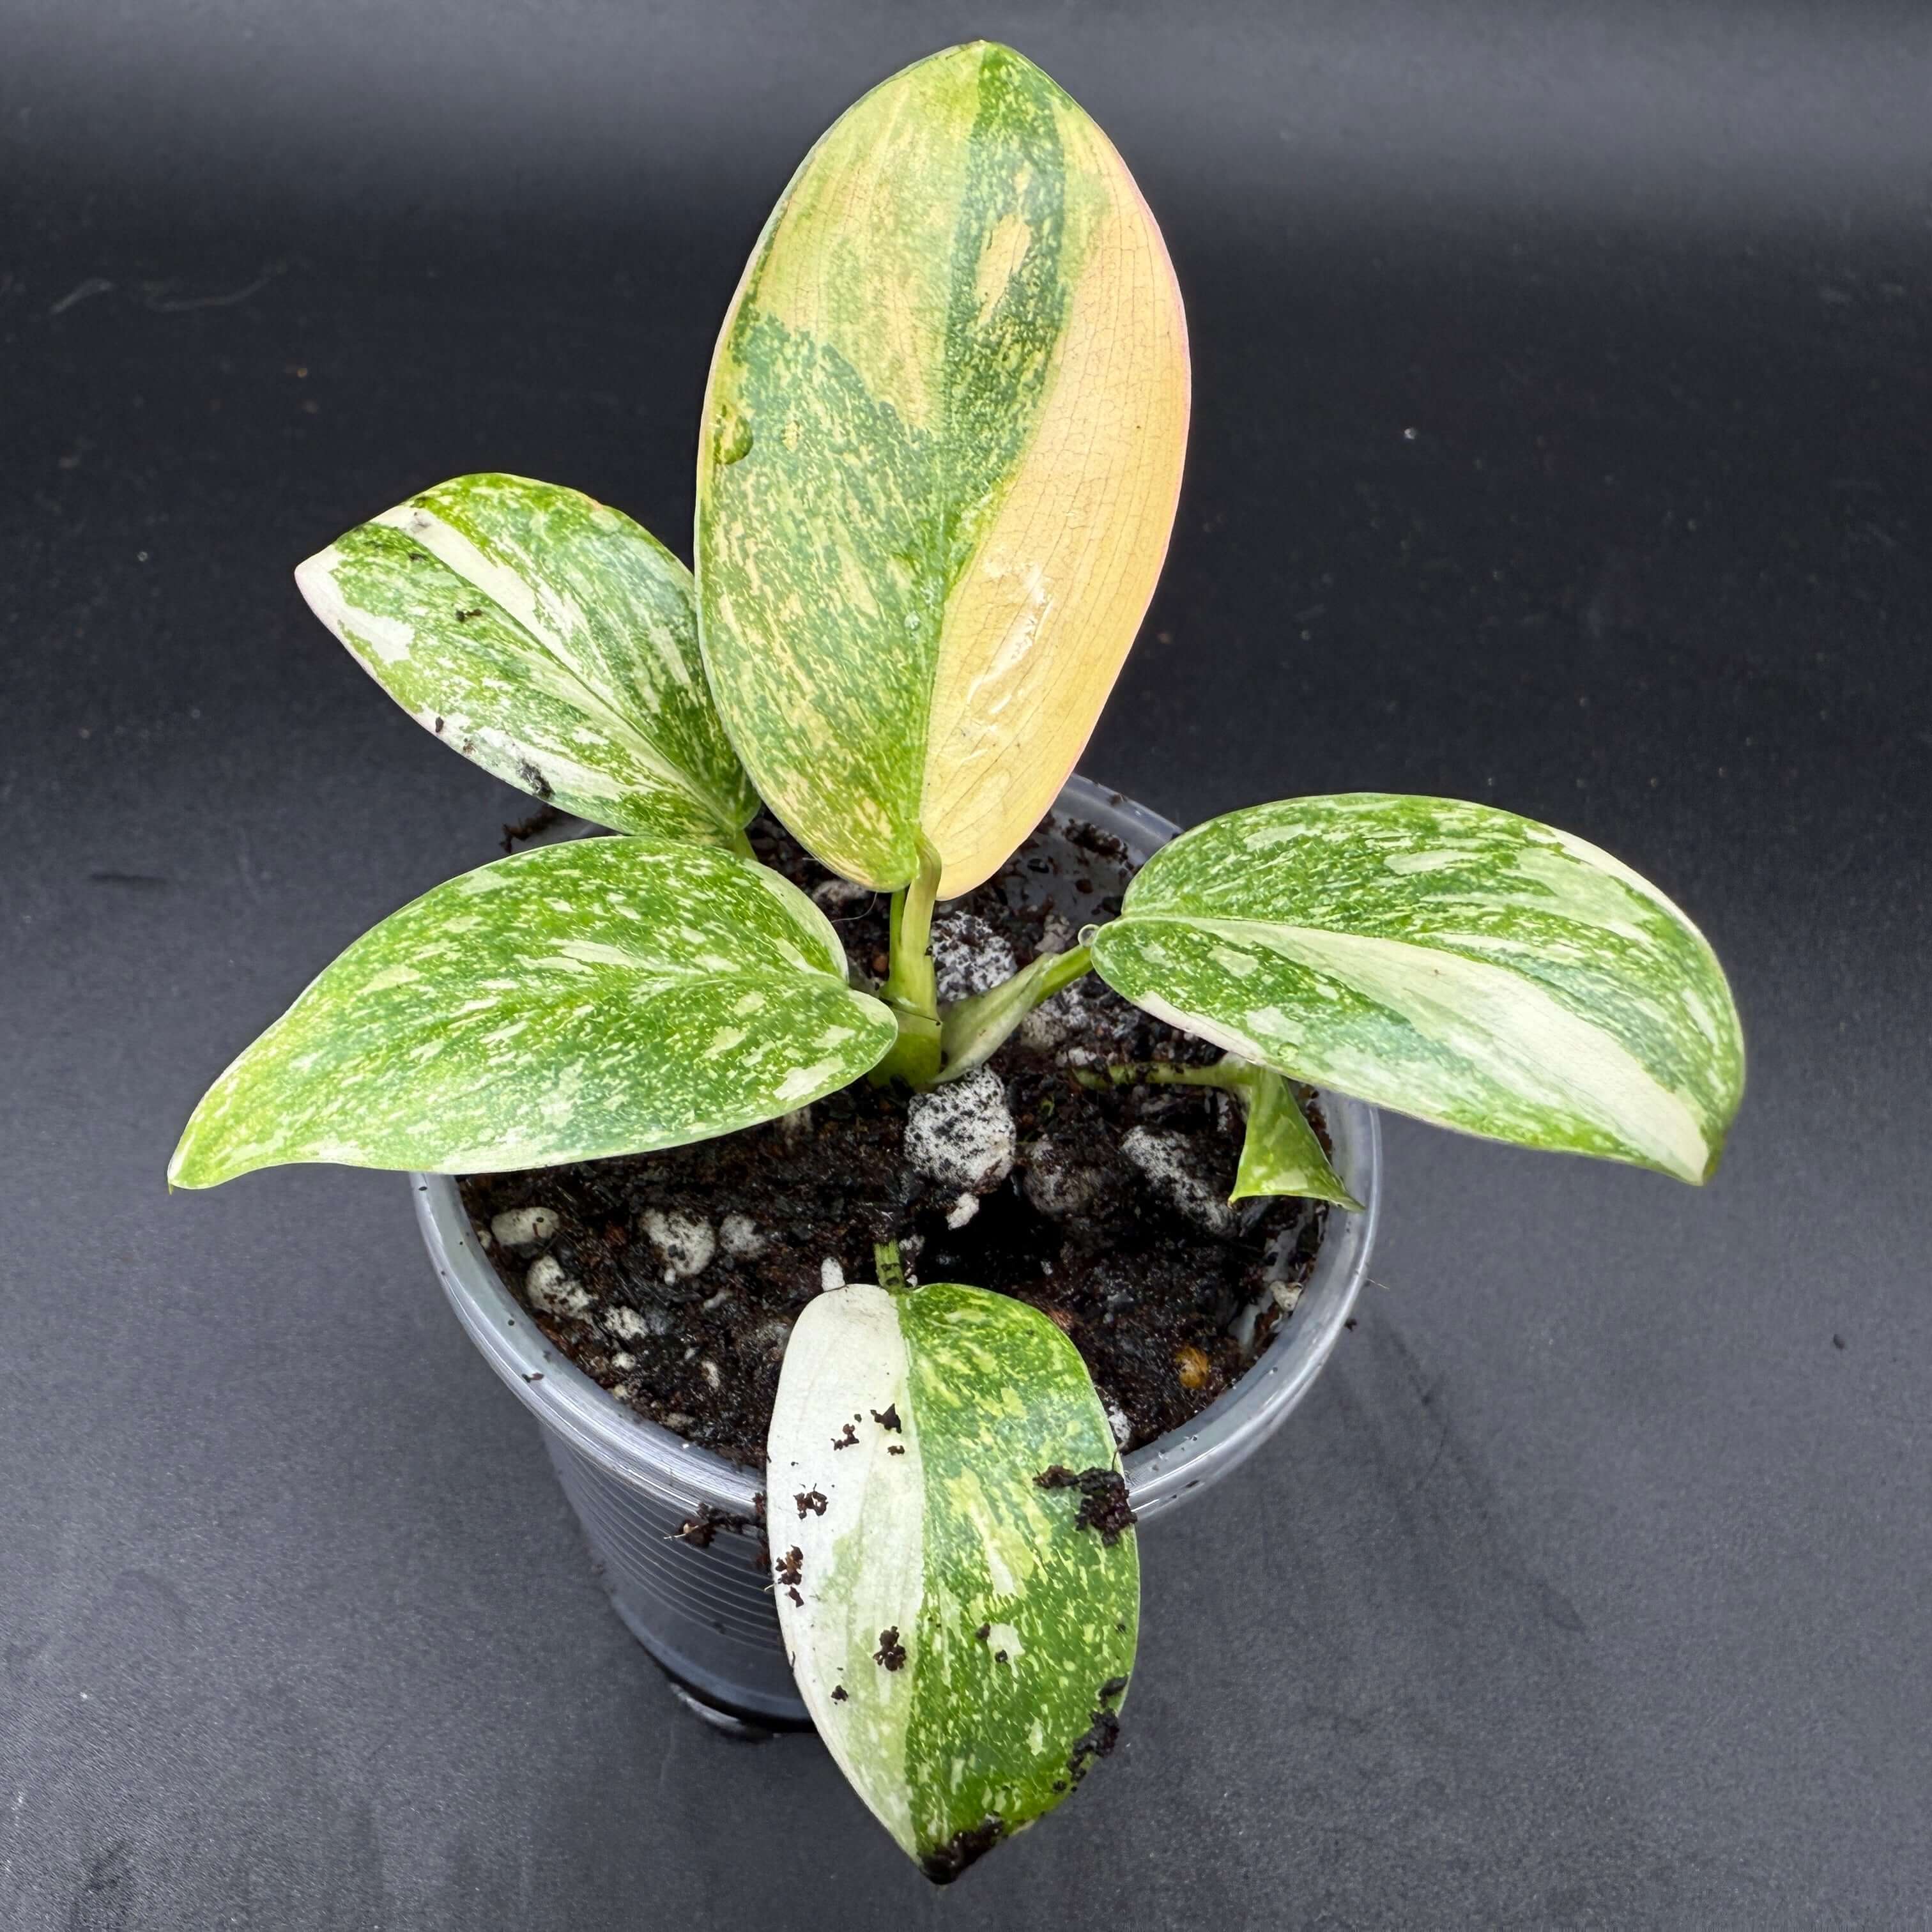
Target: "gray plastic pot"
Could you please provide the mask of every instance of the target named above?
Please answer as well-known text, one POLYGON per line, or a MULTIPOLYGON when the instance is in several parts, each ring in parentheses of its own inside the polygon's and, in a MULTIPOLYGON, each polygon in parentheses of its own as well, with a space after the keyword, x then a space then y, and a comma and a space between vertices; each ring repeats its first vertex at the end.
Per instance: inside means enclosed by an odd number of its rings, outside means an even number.
MULTIPOLYGON (((808 1722, 787 1665, 754 1518, 764 1478, 638 1417, 555 1351, 503 1285, 481 1246, 450 1176, 410 1176, 423 1238, 454 1308, 485 1358, 536 1419, 558 1476, 585 1532, 601 1579, 624 1624, 706 1713, 778 1726, 808 1722), (747 1521, 744 1530, 722 1526, 704 1546, 680 1537, 680 1526, 704 1510, 747 1521)), ((1339 1336, 1366 1274, 1381 1198, 1379 1133, 1373 1110, 1346 1099, 1323 1096, 1336 1167, 1364 1211, 1332 1210, 1314 1269, 1293 1312, 1241 1380, 1187 1426, 1129 1455, 1124 1465, 1133 1508, 1143 1523, 1154 1520, 1235 1467, 1262 1446, 1306 1393, 1339 1336)), ((1086 821, 1119 838, 1136 866, 1177 832, 1174 826, 1078 776, 1059 795, 1053 818, 1086 821)), ((1084 851, 1042 888, 1076 925, 1092 915, 1094 899, 1123 882, 1084 851), (1096 889, 1078 893, 1076 878, 1096 889)))

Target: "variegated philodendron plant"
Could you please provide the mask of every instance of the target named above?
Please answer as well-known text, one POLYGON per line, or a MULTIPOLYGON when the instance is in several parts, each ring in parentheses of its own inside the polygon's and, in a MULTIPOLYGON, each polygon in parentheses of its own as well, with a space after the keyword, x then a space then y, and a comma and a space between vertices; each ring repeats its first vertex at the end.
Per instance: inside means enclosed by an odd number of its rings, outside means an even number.
MULTIPOLYGON (((1151 596, 1175 509, 1190 404, 1181 299, 1156 224, 1107 139, 1050 78, 1009 49, 975 44, 926 58, 866 94, 808 155, 760 237, 716 347, 699 436, 695 576, 626 516, 566 488, 491 474, 439 484, 348 533, 297 572, 309 604, 374 678, 434 734, 506 782, 620 835, 526 850, 440 886, 353 944, 217 1082, 188 1123, 170 1174, 197 1188, 272 1163, 315 1161, 449 1172, 502 1170, 668 1148, 772 1119, 866 1076, 925 1088, 980 1066, 1034 1006, 1090 970, 1147 1011, 1226 1050, 1211 1077, 1241 1096, 1248 1124, 1237 1191, 1348 1200, 1287 1084, 1310 1082, 1479 1135, 1640 1164, 1696 1184, 1713 1172, 1744 1078, 1739 1025, 1719 963, 1690 920, 1636 872, 1582 840, 1486 806, 1376 794, 1304 798, 1235 812, 1179 838, 1139 872, 1118 917, 988 993, 941 1006, 928 940, 934 906, 988 880, 1042 817, 1086 740, 1151 596), (893 896, 888 974, 855 985, 837 935, 812 899, 753 859, 745 830, 761 801, 835 872, 893 896)), ((1136 1651, 1138 1562, 1107 1417, 1072 1345, 1031 1309, 969 1285, 836 1288, 808 1304, 790 1341, 768 1444, 770 1492, 810 1501, 793 1530, 806 1584, 776 1598, 800 1688, 838 1762, 897 1841, 938 1879, 1057 1804, 1112 1735, 1136 1651), (848 1457, 822 1454, 828 1418, 883 1418, 848 1457)))

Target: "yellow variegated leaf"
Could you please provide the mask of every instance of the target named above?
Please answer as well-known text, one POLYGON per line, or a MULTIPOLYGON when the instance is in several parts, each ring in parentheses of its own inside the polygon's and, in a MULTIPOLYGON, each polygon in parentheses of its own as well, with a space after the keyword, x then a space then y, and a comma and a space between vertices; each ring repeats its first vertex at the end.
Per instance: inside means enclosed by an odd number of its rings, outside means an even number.
POLYGON ((801 839, 841 873, 881 889, 913 878, 922 831, 942 855, 941 896, 957 896, 992 874, 1046 810, 1084 743, 1147 607, 1163 557, 1180 483, 1190 398, 1182 304, 1160 233, 1119 157, 1084 112, 1046 75, 1011 50, 981 42, 932 56, 884 83, 847 112, 808 157, 766 226, 726 322, 712 368, 700 454, 698 546, 701 644, 726 729, 762 795, 801 839))

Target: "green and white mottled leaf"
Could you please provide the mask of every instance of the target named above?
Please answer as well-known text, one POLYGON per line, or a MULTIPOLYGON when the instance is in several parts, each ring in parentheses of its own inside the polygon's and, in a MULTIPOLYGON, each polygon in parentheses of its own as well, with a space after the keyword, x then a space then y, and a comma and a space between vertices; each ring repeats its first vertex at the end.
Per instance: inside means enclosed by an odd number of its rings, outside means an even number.
POLYGON ((808 154, 764 230, 727 320, 711 370, 698 465, 698 570, 704 652, 730 735, 766 802, 820 857, 851 879, 895 889, 914 878, 922 830, 942 855, 941 897, 953 898, 990 877, 1046 811, 1088 736, 1140 622, 1162 561, 1180 483, 1190 396, 1185 327, 1178 292, 1159 232, 1118 155, 1076 102, 1012 50, 981 42, 939 52, 884 82, 846 112, 808 154))
POLYGON ((767 1528, 778 1576, 777 1607, 796 1681, 822 1737, 860 1795, 907 1852, 942 1882, 992 1843, 1052 1808, 1083 1775, 1097 1742, 1108 1744, 1138 1638, 1138 1566, 1133 1532, 1077 1527, 1081 1492, 1035 1483, 1048 1469, 1118 1472, 1114 1438, 1080 1356, 1056 1327, 1025 1304, 976 1288, 937 1283, 898 1295, 863 1284, 824 1293, 806 1306, 788 1343, 768 1440, 767 1528))
POLYGON ((684 566, 636 523, 578 492, 512 476, 487 474, 462 477, 431 488, 352 531, 297 568, 296 582, 316 614, 416 721, 499 778, 593 822, 628 832, 734 847, 758 805, 713 706, 698 646, 692 578, 684 566))
POLYGON ((1246 1113, 1244 1143, 1231 1201, 1252 1197, 1283 1196, 1330 1202, 1352 1209, 1361 1208, 1336 1172, 1286 1078, 1270 1067, 1253 1066, 1240 1090, 1246 1113))
POLYGON ((268 1165, 308 1161, 459 1173, 516 1168, 652 1150, 728 1132, 791 1111, 864 1075, 892 1045, 897 1026, 882 1004, 848 987, 840 942, 820 909, 781 876, 750 861, 708 849, 616 837, 590 838, 521 853, 446 883, 396 913, 351 946, 216 1082, 190 1120, 169 1170, 172 1183, 200 1188, 268 1165))
POLYGON ((1574 836, 1491 808, 1458 801, 1365 794, 1295 800, 1234 812, 1192 830, 1156 854, 1128 890, 1121 917, 1092 940, 1094 967, 1114 988, 1157 1016, 1293 1078, 1485 1136, 1642 1164, 1696 1184, 1713 1172, 1744 1087, 1742 1034, 1724 974, 1702 935, 1659 890, 1615 859, 1574 836))

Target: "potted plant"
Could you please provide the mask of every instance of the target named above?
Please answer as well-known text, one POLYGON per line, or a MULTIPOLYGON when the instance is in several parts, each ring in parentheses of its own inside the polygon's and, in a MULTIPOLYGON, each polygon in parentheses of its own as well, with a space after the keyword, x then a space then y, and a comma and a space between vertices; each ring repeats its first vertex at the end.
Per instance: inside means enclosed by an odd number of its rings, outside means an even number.
MULTIPOLYGON (((610 1460, 608 1388, 656 1418, 653 1441, 715 1426, 640 1390, 646 1353, 697 1403, 738 1399, 704 1343, 718 1268, 746 1295, 801 1263, 776 1222, 838 1210, 874 1232, 870 1283, 830 1254, 770 1329, 762 1568, 802 1702, 860 1796, 931 1877, 943 1880, 1059 1802, 1112 1744, 1135 1656, 1139 1557, 1120 1450, 1145 1430, 1094 1379, 1114 1302, 1064 1307, 1010 1237, 1024 1227, 1132 1304, 1135 1250, 1093 1262, 1095 1228, 1165 1216, 1144 1272, 1223 1267, 1214 1330, 1171 1351, 1174 1382, 1199 1399, 1257 1382, 1330 1208, 1348 1217, 1366 1170, 1359 1101, 1502 1140, 1637 1163, 1696 1184, 1712 1173, 1742 1089, 1742 1035, 1719 964, 1690 920, 1636 873, 1578 838, 1482 805, 1370 794, 1294 799, 1232 812, 1167 843, 1065 821, 1132 810, 1086 790, 1062 805, 1060 855, 1036 842, 1141 621, 1163 556, 1180 484, 1190 386, 1181 302, 1154 220, 1106 138, 1057 85, 1010 50, 979 43, 931 56, 866 94, 807 156, 760 236, 720 336, 700 425, 694 577, 628 518, 571 490, 499 475, 447 482, 352 530, 296 573, 310 606, 426 728, 510 783, 611 833, 520 850, 435 889, 359 939, 216 1082, 188 1124, 170 1177, 201 1187, 278 1162, 326 1160, 471 1179, 417 1182, 436 1249, 520 1287, 468 1320, 502 1366, 542 1360, 568 1393, 549 1414, 568 1483, 610 1460), (688 1204, 631 1208, 652 1174, 688 1204), (727 1208, 726 1183, 766 1202, 766 1218, 727 1208)), ((751 1508, 686 1514, 670 1534, 701 1550, 751 1508)))

